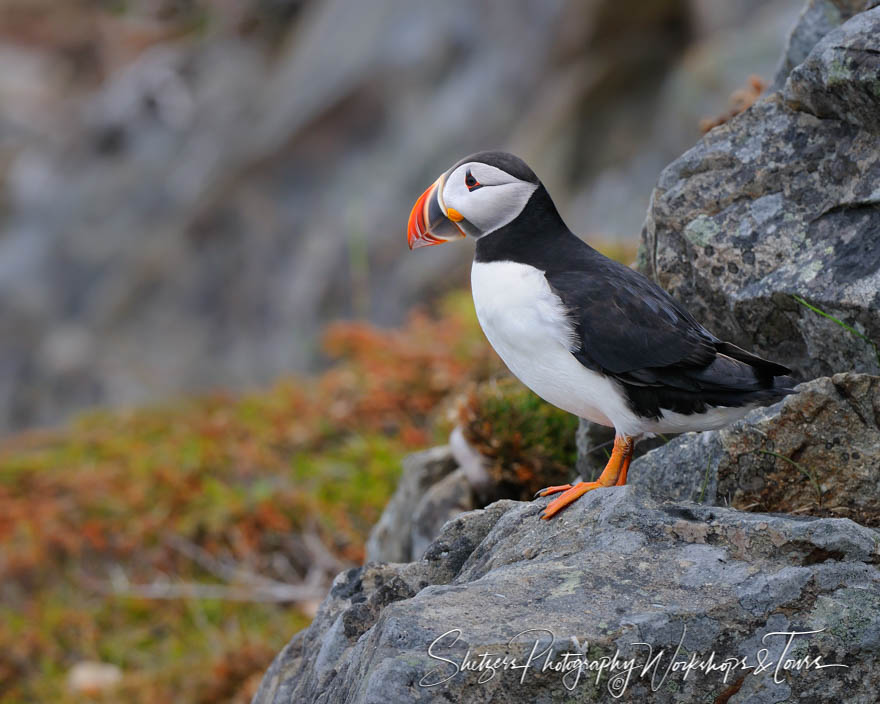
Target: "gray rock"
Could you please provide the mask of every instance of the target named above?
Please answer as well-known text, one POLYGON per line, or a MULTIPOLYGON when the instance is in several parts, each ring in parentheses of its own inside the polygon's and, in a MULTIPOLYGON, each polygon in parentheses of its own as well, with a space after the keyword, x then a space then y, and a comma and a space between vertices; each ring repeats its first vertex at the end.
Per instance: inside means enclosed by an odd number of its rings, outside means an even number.
POLYGON ((880 568, 880 534, 849 520, 753 514, 683 502, 659 505, 632 486, 591 492, 549 523, 537 518, 545 500, 533 503, 501 502, 451 521, 420 563, 369 565, 339 576, 312 625, 296 636, 270 667, 253 701, 258 704, 449 701, 462 702, 549 702, 611 700, 608 689, 625 682, 587 671, 564 673, 541 667, 546 662, 561 663, 565 653, 580 653, 591 662, 604 657, 636 658, 636 668, 617 694, 627 702, 719 701, 739 690, 729 701, 875 702, 880 679, 880 568), (762 672, 741 668, 727 674, 692 670, 686 678, 679 668, 662 677, 671 660, 745 658, 752 668, 764 647, 772 665, 762 672), (523 665, 535 647, 540 655, 530 669, 460 670, 466 651, 473 667, 483 661, 483 653, 516 658, 523 665), (793 671, 793 663, 774 680, 774 663, 806 656, 845 667, 793 671), (652 692, 650 667, 642 677, 647 648, 637 642, 650 644, 655 655, 662 649, 652 692), (818 631, 797 637, 786 650, 786 636, 770 634, 790 631, 818 631))
POLYGON ((727 504, 742 509, 852 518, 865 525, 880 526, 880 381, 880 377, 850 373, 815 380, 798 386, 799 393, 769 407, 757 409, 735 424, 721 430, 684 435, 634 461, 627 480, 651 493, 655 498, 727 504))
MULTIPOLYGON (((719 431, 709 431, 698 433, 686 433, 632 461, 627 479, 629 484, 643 488, 658 500, 687 500, 702 504, 713 505, 718 503, 717 471, 718 465, 725 456, 720 437, 721 433, 731 432, 730 427, 719 431)), ((752 415, 731 427, 738 429, 750 419, 752 415)))
POLYGON ((789 37, 785 51, 777 69, 773 85, 774 90, 781 89, 792 69, 802 63, 816 44, 831 31, 854 15, 878 4, 877 0, 808 0, 796 24, 789 37))
POLYGON ((371 562, 407 562, 413 559, 413 536, 419 527, 413 522, 414 509, 430 488, 455 471, 457 465, 448 446, 441 446, 407 456, 403 462, 403 472, 395 491, 385 508, 379 520, 373 527, 366 543, 366 561, 371 562))
POLYGON ((441 479, 425 491, 418 501, 412 514, 412 530, 410 554, 409 560, 420 559, 428 547, 440 533, 441 529, 447 522, 463 512, 471 510, 477 507, 473 490, 465 473, 460 467, 441 479))
POLYGON ((829 33, 816 46, 805 60, 791 72, 785 85, 784 95, 786 100, 795 107, 809 112, 821 118, 846 121, 874 132, 880 131, 880 38, 880 8, 856 16, 843 26, 829 33))
MULTIPOLYGON (((846 119, 821 119, 775 92, 726 124, 711 130, 703 140, 664 170, 652 197, 642 237, 639 268, 681 301, 715 334, 792 366, 803 379, 847 370, 880 373, 880 358, 874 341, 880 339, 880 249, 875 245, 880 231, 880 156, 876 134, 856 122, 868 123, 867 81, 862 76, 851 94, 862 96, 846 119), (795 297, 847 324, 855 334, 799 301, 795 297)), ((821 102, 815 96, 823 90, 821 65, 830 50, 823 41, 793 77, 786 94, 812 101, 818 111, 842 111, 845 92, 821 102)), ((867 38, 866 27, 875 27, 880 9, 856 16, 828 37, 828 44, 844 46, 850 40, 866 56, 880 49, 880 33, 867 38)))
POLYGON ((323 680, 334 678, 340 661, 350 655, 353 643, 375 624, 383 607, 394 601, 409 597, 431 585, 448 584, 504 512, 515 503, 503 500, 486 509, 469 512, 450 522, 419 562, 404 564, 372 563, 340 573, 335 580, 328 595, 320 607, 310 628, 297 634, 275 659, 253 701, 299 702, 303 686, 302 678, 308 679, 317 688, 323 680))

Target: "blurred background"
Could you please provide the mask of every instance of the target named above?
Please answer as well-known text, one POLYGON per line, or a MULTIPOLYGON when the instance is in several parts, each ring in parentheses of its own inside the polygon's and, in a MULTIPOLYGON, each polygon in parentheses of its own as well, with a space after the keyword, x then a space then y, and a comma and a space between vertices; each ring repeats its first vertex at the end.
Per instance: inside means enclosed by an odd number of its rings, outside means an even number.
POLYGON ((596 241, 634 246, 658 171, 700 137, 700 120, 726 111, 730 93, 746 85, 751 73, 770 80, 800 0, 554 0, 418 2, 391 0, 0 0, 0 431, 56 423, 85 405, 141 403, 194 390, 247 387, 319 363, 316 334, 327 320, 356 317, 394 325, 411 305, 467 281, 468 246, 411 255, 404 245, 405 221, 413 201, 440 172, 469 152, 500 147, 523 156, 541 176, 574 231, 596 241))
POLYGON ((662 167, 694 143, 715 120, 768 83, 803 2, 793 0, 0 0, 0 448, 0 701, 51 701, 108 696, 125 701, 246 701, 271 657, 309 617, 333 573, 362 559, 365 534, 393 487, 401 456, 449 432, 433 415, 457 384, 493 375, 497 364, 473 323, 467 287, 471 244, 408 252, 404 231, 411 204, 439 173, 473 150, 500 148, 520 154, 543 179, 573 232, 631 263, 652 188, 662 167))

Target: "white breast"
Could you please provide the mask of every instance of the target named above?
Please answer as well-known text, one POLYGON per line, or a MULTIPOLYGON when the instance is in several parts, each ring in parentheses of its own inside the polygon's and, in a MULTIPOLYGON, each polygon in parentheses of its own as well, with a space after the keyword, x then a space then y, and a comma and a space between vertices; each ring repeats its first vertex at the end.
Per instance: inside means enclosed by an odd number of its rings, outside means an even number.
POLYGON ((559 298, 551 290, 542 271, 527 265, 510 262, 473 263, 471 275, 472 292, 478 320, 490 343, 514 375, 539 396, 562 409, 594 422, 615 427, 620 433, 637 434, 642 431, 642 423, 628 407, 619 384, 583 366, 569 351, 576 345, 574 332, 559 298))

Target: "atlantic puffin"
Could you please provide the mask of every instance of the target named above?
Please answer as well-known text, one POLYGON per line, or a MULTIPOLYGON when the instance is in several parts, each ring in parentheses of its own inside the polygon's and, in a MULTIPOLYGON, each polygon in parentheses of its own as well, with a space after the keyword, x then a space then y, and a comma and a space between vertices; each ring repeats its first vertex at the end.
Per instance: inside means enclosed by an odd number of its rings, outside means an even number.
POLYGON ((744 416, 753 407, 770 404, 793 392, 789 368, 755 355, 713 335, 657 284, 630 268, 604 256, 570 231, 540 180, 524 161, 509 153, 488 150, 465 157, 440 176, 416 201, 409 216, 407 235, 410 249, 471 237, 476 240, 471 275, 472 295, 478 320, 488 340, 512 373, 538 396, 567 412, 615 429, 613 453, 597 481, 547 487, 536 496, 562 493, 547 505, 540 517, 548 519, 591 489, 624 485, 636 440, 645 435, 718 429, 744 416))

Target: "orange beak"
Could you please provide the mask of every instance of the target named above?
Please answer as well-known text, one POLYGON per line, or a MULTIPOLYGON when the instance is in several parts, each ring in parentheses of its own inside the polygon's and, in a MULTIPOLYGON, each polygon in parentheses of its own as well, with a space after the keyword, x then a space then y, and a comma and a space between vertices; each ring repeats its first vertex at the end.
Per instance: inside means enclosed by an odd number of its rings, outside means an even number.
MULTIPOLYGON (((407 230, 407 236, 410 249, 441 244, 449 240, 462 238, 466 235, 451 217, 449 212, 443 207, 441 196, 445 174, 439 178, 417 199, 410 213, 407 230)), ((460 221, 461 216, 455 213, 460 221)))

